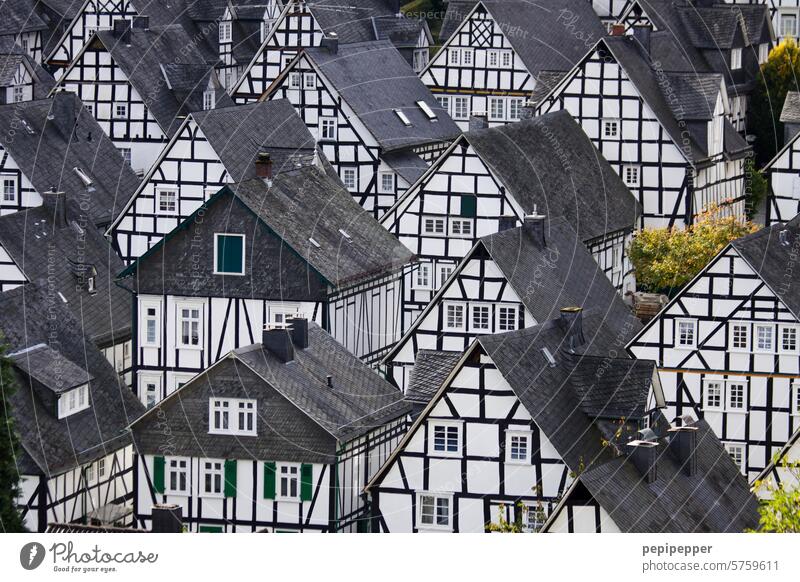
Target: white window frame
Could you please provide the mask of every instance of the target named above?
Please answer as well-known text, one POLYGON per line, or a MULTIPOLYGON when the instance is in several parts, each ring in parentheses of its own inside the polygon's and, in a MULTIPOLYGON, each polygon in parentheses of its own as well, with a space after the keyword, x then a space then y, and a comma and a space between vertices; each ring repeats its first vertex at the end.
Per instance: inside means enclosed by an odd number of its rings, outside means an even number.
POLYGON ((213 265, 213 274, 233 276, 243 276, 246 271, 246 235, 237 233, 214 233, 213 265), (217 270, 218 264, 218 241, 221 236, 228 237, 237 237, 242 239, 242 260, 241 271, 222 272, 217 270))
POLYGON ((523 526, 525 531, 529 533, 538 533, 542 528, 547 519, 547 515, 544 509, 538 506, 529 506, 523 515, 523 526), (536 519, 531 519, 531 513, 536 515, 536 519))
POLYGON ((432 419, 428 421, 428 440, 427 447, 428 455, 432 457, 461 458, 463 455, 463 422, 455 420, 448 420, 432 419), (449 439, 449 433, 451 429, 456 429, 456 451, 441 450, 441 451, 435 449, 435 434, 438 427, 444 429, 445 439, 445 449, 447 448, 449 439))
POLYGON ((232 40, 232 23, 229 21, 222 21, 219 25, 219 43, 230 43, 232 40))
POLYGON ((731 51, 731 70, 738 70, 742 68, 742 48, 733 48, 731 51))
POLYGON ((453 495, 449 493, 445 493, 425 491, 420 491, 416 493, 416 500, 417 514, 416 518, 418 530, 453 531, 453 495), (423 524, 422 518, 423 514, 423 497, 433 497, 434 524, 423 524), (440 499, 447 500, 448 513, 446 525, 437 524, 436 522, 438 503, 440 499))
POLYGON ((237 435, 238 436, 257 436, 257 399, 217 397, 211 396, 209 400, 208 408, 209 412, 209 434, 237 435), (247 429, 246 422, 243 428, 239 414, 242 409, 242 405, 250 406, 244 410, 249 411, 252 418, 252 429, 247 429), (217 412, 220 412, 220 419, 222 419, 222 414, 227 412, 228 418, 228 429, 217 425, 215 418, 217 412))
POLYGON ((305 317, 300 303, 283 303, 279 304, 269 305, 268 309, 269 313, 268 326, 273 329, 288 329, 288 321, 291 319, 305 317), (278 321, 278 316, 280 316, 281 321, 278 321))
POLYGON ((337 141, 338 131, 337 120, 336 116, 319 116, 319 131, 320 141, 337 141))
POLYGON ((490 334, 493 330, 493 321, 492 304, 483 302, 479 303, 469 303, 469 330, 473 333, 479 333, 490 334), (479 309, 483 310, 488 309, 488 313, 487 324, 485 328, 477 327, 475 325, 474 313, 479 309))
POLYGON ((420 290, 430 290, 433 288, 432 273, 433 263, 426 261, 420 261, 416 270, 412 274, 412 288, 420 290), (424 278, 420 276, 425 273, 424 278), (426 282, 420 282, 424 280, 426 282))
POLYGON ((156 187, 156 213, 160 215, 175 215, 178 213, 179 197, 179 189, 176 187, 156 187), (162 209, 162 195, 174 194, 173 209, 162 209))
POLYGON ((723 444, 725 449, 739 468, 740 471, 744 476, 746 473, 747 458, 746 453, 746 447, 744 443, 735 442, 725 442, 723 444), (741 452, 741 463, 737 462, 733 452, 736 450, 741 452))
POLYGON ((488 119, 491 121, 504 121, 506 118, 506 101, 504 97, 489 97, 488 119))
POLYGON ((507 119, 511 121, 516 121, 521 119, 522 115, 522 110, 524 106, 524 99, 516 97, 512 97, 507 99, 507 106, 506 110, 507 114, 507 119))
POLYGON ((390 171, 380 171, 379 174, 379 180, 378 184, 379 188, 379 193, 395 194, 396 188, 396 176, 394 172, 390 171), (385 183, 385 178, 390 178, 391 183, 388 190, 385 183))
POLYGON ((449 223, 449 236, 456 238, 466 239, 470 239, 474 237, 474 220, 470 218, 463 218, 459 217, 457 218, 450 218, 449 223), (464 229, 465 224, 468 226, 469 232, 465 234, 464 229))
POLYGON ((161 385, 161 377, 156 374, 139 374, 138 383, 139 381, 139 390, 141 394, 142 402, 147 408, 154 406, 160 401, 161 385), (154 392, 153 396, 154 398, 152 404, 148 403, 148 385, 154 386, 154 392))
POLYGON ((505 455, 505 464, 529 465, 531 461, 532 437, 532 431, 528 430, 512 429, 508 429, 506 432, 505 455), (512 442, 513 438, 524 438, 526 439, 526 446, 525 457, 521 459, 516 459, 512 458, 512 442))
POLYGON ((791 384, 791 391, 790 414, 793 416, 800 416, 800 379, 795 379, 791 384))
POLYGON ((452 96, 452 103, 453 108, 452 113, 452 118, 455 120, 468 120, 470 115, 470 98, 466 96, 452 96), (459 104, 463 104, 463 111, 462 111, 459 104))
POLYGON ((215 106, 215 102, 216 98, 215 91, 211 89, 206 89, 203 94, 203 110, 213 110, 215 106))
POLYGON ((425 48, 418 48, 413 50, 413 60, 412 58, 414 73, 420 73, 428 65, 429 59, 429 49, 425 48))
MULTIPOLYGON (((225 489, 225 464, 223 459, 209 459, 200 459, 200 483, 198 488, 201 497, 216 498, 223 498, 225 489), (218 475, 220 487, 218 492, 206 490, 206 477, 209 475, 213 476, 218 475), (212 466, 219 465, 219 468, 212 466), (208 465, 212 465, 210 468, 208 465)), ((211 485, 214 485, 213 480, 211 485)))
POLYGON ((449 95, 436 95, 435 98, 442 109, 449 114, 450 108, 451 99, 449 95))
POLYGON ((497 311, 496 320, 496 333, 501 333, 511 331, 515 331, 519 329, 519 321, 520 307, 516 305, 501 304, 496 306, 497 311), (501 324, 502 318, 500 313, 504 310, 513 310, 513 328, 501 328, 501 324))
POLYGON ((694 318, 675 318, 674 323, 674 345, 676 349, 695 349, 697 346, 697 338, 699 326, 698 324, 698 320, 694 318), (680 328, 682 323, 690 323, 693 329, 692 336, 692 344, 683 344, 680 340, 680 328))
POLYGON ((295 71, 288 72, 289 89, 301 89, 302 85, 302 76, 300 72, 295 71))
POLYGON ((10 203, 16 203, 18 199, 18 194, 17 181, 15 177, 6 175, 2 177, 3 185, 3 202, 10 203), (11 186, 10 193, 7 187, 10 184, 11 186))
POLYGON ((437 279, 435 284, 437 289, 441 288, 450 277, 454 271, 456 267, 456 263, 437 262, 436 267, 436 272, 435 274, 437 279), (444 271, 447 270, 447 274, 445 277, 444 271))
POLYGON ((750 350, 752 341, 751 326, 750 322, 747 322, 739 320, 733 320, 728 323, 729 329, 729 350, 732 352, 749 352, 750 350), (744 328, 746 332, 746 347, 737 347, 734 345, 736 336, 735 333, 737 327, 744 328))
POLYGON ((132 152, 131 148, 118 148, 122 157, 124 161, 128 166, 132 166, 132 152))
POLYGON ((725 382, 723 379, 708 378, 703 380, 703 409, 707 411, 723 411, 726 403, 725 382), (719 404, 711 404, 709 401, 709 385, 713 385, 718 385, 719 393, 718 395, 719 399, 719 404))
POLYGON ((98 471, 97 469, 98 480, 104 478, 106 474, 106 457, 102 457, 98 459, 97 463, 98 471))
POLYGON ((466 331, 466 327, 468 314, 467 304, 464 302, 446 301, 442 303, 443 328, 447 331, 466 331), (461 326, 450 326, 448 322, 448 308, 451 307, 461 307, 461 326))
POLYGON ((461 61, 461 54, 460 49, 456 48, 452 48, 448 49, 449 53, 447 56, 448 60, 448 65, 460 65, 461 61))
POLYGON ((316 74, 313 72, 304 72, 303 75, 303 89, 313 90, 316 89, 316 74))
POLYGON ((725 404, 726 412, 733 413, 746 413, 748 404, 748 383, 744 380, 728 379, 725 383, 725 404), (742 386, 742 407, 734 407, 732 403, 733 386, 742 386))
POLYGON ((190 477, 191 460, 187 457, 169 456, 165 458, 165 479, 164 488, 166 494, 175 495, 189 495, 191 486, 190 477), (172 488, 172 479, 173 473, 176 477, 176 484, 180 484, 180 476, 183 475, 184 479, 184 488, 175 487, 177 488, 172 488), (186 465, 181 467, 181 462, 186 465))
POLYGON ((500 59, 499 54, 499 49, 491 49, 487 51, 486 64, 487 68, 499 68, 500 59))
POLYGON ((753 323, 753 329, 751 343, 754 353, 764 353, 771 354, 776 352, 776 340, 775 325, 770 323, 753 323), (770 340, 771 344, 769 348, 759 346, 760 341, 759 338, 759 331, 762 329, 769 330, 770 334, 770 340))
POLYGON ((623 180, 627 187, 640 187, 641 183, 641 166, 637 164, 627 164, 622 167, 623 180), (629 179, 629 171, 634 172, 635 179, 629 179))
POLYGON ((513 55, 511 49, 501 49, 499 52, 499 68, 504 69, 509 69, 513 67, 513 55))
POLYGON ((793 324, 780 324, 778 327, 778 336, 776 339, 778 344, 777 347, 780 354, 798 354, 800 351, 800 326, 793 324), (795 346, 794 349, 785 349, 783 342, 784 331, 793 331, 794 335, 794 342, 795 346))
POLYGON ((25 101, 25 85, 14 85, 12 88, 12 99, 14 103, 20 103, 25 101))
POLYGON ((474 49, 470 48, 462 48, 461 51, 461 66, 474 66, 474 49))
POLYGON ((758 55, 758 59, 759 64, 762 64, 768 60, 769 56, 769 42, 759 44, 758 55))
POLYGON ((299 501, 301 497, 301 463, 276 463, 276 499, 284 501, 299 501), (283 494, 283 468, 287 469, 286 475, 287 483, 287 494, 283 494), (296 494, 291 496, 291 480, 296 481, 296 494), (295 469, 295 473, 291 473, 291 469, 295 469))
POLYGON ((444 236, 447 234, 446 227, 446 218, 442 216, 435 216, 423 215, 421 218, 422 234, 429 236, 444 236), (433 221, 433 229, 428 229, 428 222, 429 220, 433 221), (438 229, 438 225, 441 225, 441 229, 438 229))
POLYGON ((612 118, 605 118, 601 120, 602 125, 601 128, 601 139, 608 140, 614 140, 616 141, 620 139, 621 130, 621 124, 620 119, 612 118), (613 134, 609 134, 608 128, 613 128, 613 134))
POLYGON ((118 103, 114 102, 112 105, 112 118, 117 119, 126 119, 128 116, 128 103, 118 103), (123 108, 123 112, 120 112, 119 108, 123 108))
POLYGON ((180 301, 176 303, 176 320, 177 324, 175 329, 177 347, 181 349, 189 349, 202 350, 204 342, 204 305, 199 302, 180 301), (183 309, 198 310, 198 342, 196 345, 191 343, 187 344, 183 343, 182 324, 184 320, 182 312, 183 309))
POLYGON ((73 388, 60 394, 57 403, 57 415, 59 419, 67 418, 90 407, 90 400, 88 392, 88 383, 83 385, 73 388))
POLYGON ((780 11, 779 29, 778 36, 781 38, 788 36, 797 37, 797 32, 798 16, 796 10, 794 12, 784 11, 780 11), (793 30, 790 32, 784 32, 784 18, 788 17, 793 20, 793 30))
POLYGON ((349 167, 341 168, 342 176, 342 181, 346 189, 352 192, 358 190, 358 177, 356 168, 349 167), (350 173, 352 176, 352 184, 349 183, 349 177, 350 173))
POLYGON ((142 311, 142 329, 143 331, 141 341, 143 346, 148 347, 160 347, 161 343, 161 315, 160 313, 161 307, 160 303, 153 301, 142 301, 141 305, 142 311), (148 321, 155 321, 155 340, 151 342, 148 338, 148 321), (155 314, 151 316, 147 313, 149 309, 155 309, 155 314))

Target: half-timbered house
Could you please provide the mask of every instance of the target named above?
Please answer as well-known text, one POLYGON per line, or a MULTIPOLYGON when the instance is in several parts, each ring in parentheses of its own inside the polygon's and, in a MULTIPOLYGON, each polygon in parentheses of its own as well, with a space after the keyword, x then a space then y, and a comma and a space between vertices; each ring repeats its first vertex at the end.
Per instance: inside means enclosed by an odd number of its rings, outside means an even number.
POLYGON ((5 0, 0 7, 0 41, 3 45, 14 44, 37 63, 41 62, 43 37, 47 36, 48 26, 37 10, 37 2, 30 0, 5 0))
POLYGON ((398 390, 365 365, 318 326, 303 319, 293 319, 290 328, 265 330, 255 345, 233 351, 134 422, 131 427, 136 448, 136 526, 150 528, 150 508, 157 502, 181 506, 183 521, 191 532, 354 532, 367 530, 370 518, 362 491, 367 481, 386 460, 405 430, 408 407, 398 390), (164 439, 162 426, 169 426, 170 438, 164 439))
POLYGON ((793 491, 800 486, 800 480, 798 480, 797 468, 800 463, 800 431, 796 431, 782 449, 774 455, 763 471, 758 475, 755 481, 758 485, 753 489, 760 499, 770 499, 779 488, 785 491, 793 491))
POLYGON ((646 26, 650 31, 648 38, 652 60, 659 63, 665 71, 713 72, 722 75, 725 81, 730 109, 727 114, 737 131, 744 132, 749 100, 760 75, 760 67, 766 60, 775 40, 768 7, 763 3, 736 3, 735 7, 721 0, 633 0, 621 19, 625 26, 646 26))
POLYGON ((706 422, 698 420, 671 427, 662 415, 655 426, 656 433, 638 443, 627 457, 621 455, 579 473, 540 530, 546 533, 740 533, 756 529, 759 519, 758 504, 747 483, 706 422))
POLYGON ((800 147, 798 140, 800 136, 800 92, 789 91, 786 96, 779 120, 784 126, 784 145, 764 167, 761 171, 767 176, 770 186, 770 192, 765 204, 765 224, 770 225, 776 223, 787 222, 800 213, 800 147))
POLYGON ((0 196, 0 216, 41 205, 43 194, 54 189, 65 192, 68 198, 83 210, 90 225, 107 225, 138 186, 138 179, 92 116, 74 94, 59 92, 51 99, 41 99, 0 106, 0 178, 2 185, 0 196))
POLYGON ((513 124, 467 132, 455 141, 381 220, 382 224, 400 239, 419 259, 419 266, 408 274, 404 287, 404 315, 409 325, 445 282, 456 265, 481 237, 518 224, 539 209, 553 217, 563 217, 570 224, 616 288, 622 292, 635 290, 635 283, 626 248, 639 219, 639 205, 623 182, 567 112, 562 111, 513 124))
POLYGON ((280 0, 229 0, 224 7, 218 23, 218 50, 221 63, 218 66, 220 82, 227 88, 232 87, 241 76, 257 52, 282 10, 282 6, 280 0))
POLYGON ((730 243, 629 343, 628 350, 633 356, 657 360, 668 405, 667 417, 687 415, 705 419, 724 444, 744 475, 751 481, 762 472, 772 458, 800 428, 800 296, 797 289, 797 254, 800 247, 800 217, 785 224, 776 224, 730 243))
POLYGON ((197 45, 182 26, 150 27, 147 17, 139 16, 130 21, 116 20, 113 30, 98 30, 76 55, 58 82, 56 87, 78 94, 90 112, 137 172, 143 172, 151 166, 165 145, 178 129, 189 112, 207 110, 232 104, 216 76, 213 62, 197 45))
POLYGON ((619 336, 620 350, 640 327, 609 280, 586 249, 580 237, 562 217, 548 219, 541 215, 528 215, 521 226, 482 237, 464 257, 396 345, 387 353, 382 362, 387 367, 387 375, 406 392, 409 386, 417 355, 422 350, 464 352, 476 336, 521 329, 553 319, 559 306, 566 304, 601 310, 607 315, 607 323, 619 336))
POLYGON ((134 319, 137 323, 134 344, 135 385, 143 402, 153 405, 232 349, 256 343, 264 326, 283 326, 289 316, 300 315, 313 319, 355 355, 372 364, 401 336, 400 313, 402 271, 412 254, 354 201, 338 180, 315 166, 305 166, 264 179, 258 178, 223 188, 119 276, 135 295, 134 319))
POLYGON ((0 326, 7 349, 6 356, 12 361, 17 389, 6 399, 20 439, 20 450, 15 458, 20 478, 19 507, 28 530, 43 532, 49 522, 82 521, 107 525, 126 525, 131 523, 134 487, 132 441, 125 429, 144 410, 133 395, 123 384, 112 367, 82 332, 80 321, 55 293, 51 292, 45 280, 0 294, 0 326))
POLYGON ((491 126, 520 120, 525 101, 535 87, 539 72, 546 70, 569 71, 606 31, 587 0, 566 0, 558 4, 545 6, 520 0, 486 0, 476 4, 420 74, 421 79, 460 126, 466 131, 471 114, 486 114, 491 126))
POLYGON ((0 104, 18 103, 38 99, 43 99, 48 96, 54 85, 54 78, 29 56, 14 46, 13 50, 8 50, 4 47, 0 49, 0 104))
POLYGON ((599 41, 580 62, 537 102, 536 114, 567 108, 597 148, 616 170, 643 206, 642 227, 684 226, 691 224, 697 214, 713 206, 721 207, 725 213, 745 217, 744 162, 750 151, 749 145, 737 132, 726 115, 730 111, 723 76, 712 73, 673 73, 661 69, 648 52, 648 29, 638 26, 632 35, 607 37, 599 41))
POLYGON ((261 99, 287 99, 293 104, 345 185, 365 209, 380 217, 419 176, 428 165, 415 151, 430 157, 460 134, 459 128, 439 105, 395 47, 388 40, 344 45, 326 39, 323 47, 306 49, 288 65, 261 99))
POLYGON ((108 242, 94 226, 90 215, 73 199, 68 199, 64 192, 43 193, 43 205, 0 217, 0 292, 5 292, 23 285, 46 281, 51 296, 71 311, 77 323, 77 331, 103 353, 129 385, 131 380, 131 299, 127 292, 113 284, 113 278, 124 266, 113 252, 108 242))
POLYGON ((316 155, 315 140, 287 100, 276 101, 195 112, 182 119, 172 138, 154 162, 137 189, 114 220, 107 233, 124 261, 129 262, 142 255, 166 234, 171 231, 225 185, 254 178, 259 154, 268 156, 275 174, 302 165, 313 164, 316 155))
POLYGON ((607 315, 601 310, 582 313, 581 308, 565 308, 558 317, 527 329, 492 335, 482 335, 473 341, 440 386, 425 386, 432 396, 391 456, 366 487, 371 503, 373 532, 483 532, 503 518, 511 522, 519 521, 528 530, 537 532, 573 482, 575 475, 602 463, 612 461, 657 410, 663 402, 653 361, 628 359, 620 352, 612 356, 616 334, 604 323, 607 315))
POLYGON ((257 100, 268 88, 289 63, 305 48, 319 47, 324 37, 334 38, 343 44, 383 40, 390 40, 412 66, 418 71, 427 62, 429 49, 433 39, 424 19, 409 19, 401 14, 398 1, 364 0, 354 4, 351 0, 272 0, 267 3, 269 8, 279 5, 282 9, 271 25, 256 53, 237 82, 229 90, 236 102, 243 103, 257 100))

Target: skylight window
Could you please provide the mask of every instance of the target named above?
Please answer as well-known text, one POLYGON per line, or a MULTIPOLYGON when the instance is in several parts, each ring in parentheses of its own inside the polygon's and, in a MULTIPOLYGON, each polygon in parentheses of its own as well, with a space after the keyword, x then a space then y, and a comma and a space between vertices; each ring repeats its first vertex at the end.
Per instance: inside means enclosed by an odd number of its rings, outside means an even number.
POLYGON ((403 124, 407 126, 411 126, 412 125, 410 121, 406 115, 402 110, 396 109, 394 111, 398 117, 403 123, 403 124))
POLYGON ((93 183, 90 177, 79 167, 74 167, 73 170, 85 186, 88 187, 92 185, 93 183))
POLYGON ((427 117, 431 120, 436 120, 437 116, 426 102, 422 101, 417 101, 416 103, 427 117))
POLYGON ((319 248, 321 247, 320 243, 313 238, 314 237, 309 237, 309 239, 308 239, 311 244, 317 248, 319 248))
POLYGON ((555 367, 556 365, 556 361, 555 359, 547 347, 544 347, 540 349, 547 360, 550 367, 555 367))
POLYGON ((350 236, 348 232, 343 229, 339 229, 339 232, 342 236, 344 238, 349 241, 350 241, 352 237, 350 236))

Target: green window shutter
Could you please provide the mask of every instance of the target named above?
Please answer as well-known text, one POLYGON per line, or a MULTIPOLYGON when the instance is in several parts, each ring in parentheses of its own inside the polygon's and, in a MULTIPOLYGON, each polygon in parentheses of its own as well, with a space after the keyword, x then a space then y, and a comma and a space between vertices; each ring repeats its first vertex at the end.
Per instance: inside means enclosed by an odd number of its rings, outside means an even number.
POLYGON ((156 493, 164 493, 165 489, 165 458, 162 456, 155 456, 153 466, 153 487, 156 493))
POLYGON ((230 235, 216 234, 216 243, 217 247, 216 251, 216 269, 217 273, 242 273, 244 261, 244 237, 237 235, 230 235))
POLYGON ((474 218, 477 214, 477 197, 472 195, 461 195, 461 216, 464 217, 474 218))
POLYGON ((224 497, 236 497, 237 460, 226 460, 224 466, 224 478, 225 476, 224 493, 224 497))
POLYGON ((220 526, 201 526, 203 525, 199 526, 199 533, 222 533, 224 529, 220 526))
POLYGON ((276 496, 276 462, 264 462, 264 499, 274 499, 276 496))
POLYGON ((301 501, 311 501, 313 494, 313 465, 309 464, 301 464, 301 501))

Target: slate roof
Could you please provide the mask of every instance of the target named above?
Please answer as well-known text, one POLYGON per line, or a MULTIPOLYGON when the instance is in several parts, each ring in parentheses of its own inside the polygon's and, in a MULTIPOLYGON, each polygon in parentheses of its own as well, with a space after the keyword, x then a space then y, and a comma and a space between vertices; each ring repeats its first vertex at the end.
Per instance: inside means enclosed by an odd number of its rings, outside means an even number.
POLYGON ((270 228, 327 280, 337 286, 368 277, 395 271, 412 259, 413 254, 354 200, 351 193, 339 182, 312 165, 277 175, 270 188, 262 179, 245 181, 230 187, 238 198, 270 228), (349 235, 349 239, 342 234, 342 229, 349 235), (318 243, 320 247, 315 246, 310 239, 318 243))
POLYGON ((409 183, 409 185, 414 184, 425 172, 429 168, 428 163, 417 154, 410 150, 401 150, 388 153, 383 156, 382 161, 392 168, 397 174, 409 183))
POLYGON ((107 533, 148 533, 147 530, 129 528, 106 526, 101 526, 85 525, 78 523, 62 523, 52 522, 47 524, 46 533, 67 534, 90 533, 88 534, 107 533))
POLYGON ((47 26, 34 8, 35 2, 31 0, 4 0, 0 5, 0 36, 7 35, 11 35, 15 36, 23 32, 30 32, 47 30, 47 26))
POLYGON ((129 43, 121 42, 111 30, 98 31, 95 38, 99 40, 145 102, 149 111, 167 136, 173 135, 182 122, 181 116, 202 105, 202 92, 206 89, 208 77, 212 72, 215 63, 197 47, 183 26, 175 24, 164 27, 153 26, 148 29, 132 28, 129 43), (165 79, 164 68, 179 68, 182 75, 191 77, 195 83, 187 85, 200 96, 189 98, 186 94, 186 84, 181 91, 173 92, 170 88, 168 75, 165 79))
POLYGON ((81 333, 81 326, 68 308, 44 286, 31 284, 0 294, 0 329, 11 353, 45 343, 94 377, 88 386, 92 407, 60 420, 55 415, 55 411, 45 406, 31 386, 27 377, 19 372, 15 374, 18 388, 10 400, 23 451, 18 461, 18 467, 23 474, 40 474, 51 476, 92 461, 131 443, 125 427, 143 412, 143 406, 124 384, 108 361, 81 333))
POLYGON ((325 47, 306 49, 307 54, 368 129, 384 151, 391 151, 428 143, 449 140, 460 134, 459 128, 420 80, 406 60, 388 40, 346 45, 339 45, 338 52, 332 53, 325 47), (436 115, 436 120, 430 120, 418 105, 418 101, 424 101, 436 115), (406 115, 412 125, 406 126, 395 112, 398 108, 406 115))
POLYGON ((411 402, 418 403, 427 403, 433 397, 455 367, 463 354, 457 352, 430 350, 418 350, 416 360, 410 376, 409 386, 406 391, 406 399, 411 402))
MULTIPOLYGON (((235 350, 194 380, 184 385, 160 403, 159 409, 169 420, 176 454, 246 459, 331 462, 336 458, 337 446, 389 421, 402 418, 410 409, 400 392, 315 324, 309 323, 309 346, 303 349, 295 346, 293 360, 285 364, 260 344, 235 350), (208 435, 208 401, 200 398, 207 390, 214 394, 258 399, 258 438, 208 435), (297 421, 297 412, 308 420, 307 424, 297 421), (331 376, 332 386, 328 385, 327 376, 331 376)), ((153 425, 156 420, 152 410, 131 425, 140 454, 157 453, 163 439, 153 425)))
POLYGON ((474 7, 478 0, 450 0, 447 4, 447 8, 440 31, 439 38, 440 44, 444 44, 450 37, 474 7))
POLYGON ((58 394, 85 384, 94 379, 94 376, 79 366, 70 361, 62 354, 46 344, 39 344, 30 348, 10 354, 9 358, 13 361, 16 367, 32 379, 58 394))
POLYGON ((702 419, 690 426, 697 427, 696 472, 691 476, 686 475, 681 461, 668 450, 662 438, 657 464, 657 479, 651 483, 646 483, 637 468, 623 456, 591 467, 579 475, 579 480, 609 515, 622 532, 651 533, 699 533, 740 532, 757 527, 759 518, 757 499, 750 492, 747 482, 707 423, 702 419))
POLYGON ((599 152, 567 111, 563 110, 517 123, 468 132, 465 138, 527 214, 533 212, 535 207, 542 214, 553 217, 563 217, 578 233, 582 240, 587 241, 610 233, 633 228, 641 212, 639 204, 616 172, 599 152))
POLYGON ((47 98, 55 84, 55 80, 50 73, 28 55, 15 45, 9 47, 7 42, 0 50, 0 87, 8 87, 12 86, 19 66, 22 65, 26 67, 31 76, 33 87, 33 99, 42 99, 47 98))
POLYGON ((800 123, 800 92, 794 91, 789 91, 786 96, 780 116, 779 121, 783 123, 800 123))
POLYGON ((372 17, 376 40, 390 40, 396 47, 403 48, 416 48, 419 37, 423 30, 427 33, 428 41, 432 41, 425 20, 405 17, 399 18, 395 15, 372 17))
MULTIPOLYGON (((338 36, 341 44, 371 41, 378 39, 376 35, 379 31, 387 29, 390 25, 385 22, 376 26, 375 19, 397 18, 396 13, 391 9, 392 2, 385 0, 360 0, 356 2, 349 0, 307 0, 306 3, 315 19, 327 36, 334 31, 338 36)), ((416 26, 418 32, 424 24, 419 20, 400 18, 411 22, 391 27, 396 32, 401 25, 403 28, 416 26)), ((405 41, 405 34, 401 34, 398 38, 402 45, 405 41)))
POLYGON ((196 122, 234 181, 244 181, 255 177, 255 161, 259 152, 270 153, 275 173, 293 168, 299 163, 307 165, 314 159, 315 139, 287 99, 195 112, 191 116, 196 122))
POLYGON ((0 217, 0 243, 31 283, 48 280, 51 291, 74 315, 78 332, 102 347, 131 337, 131 295, 113 283, 112 277, 123 268, 123 264, 108 242, 96 228, 82 221, 79 207, 72 203, 66 209, 69 224, 60 225, 54 218, 53 211, 43 206, 32 208, 0 217), (96 270, 96 293, 89 293, 86 282, 92 268, 96 270))
POLYGON ((54 99, 45 99, 0 106, 0 143, 8 152, 40 194, 54 188, 66 192, 68 199, 89 207, 91 218, 96 224, 107 224, 113 215, 136 190, 140 181, 94 118, 84 107, 81 101, 73 93, 57 93, 54 99), (73 169, 81 168, 93 182, 88 188, 73 169), (70 110, 77 121, 71 122, 70 110), (13 134, 13 139, 6 138, 13 134))
POLYGON ((788 222, 775 224, 733 241, 731 245, 747 262, 778 297, 796 317, 800 318, 800 283, 787 265, 792 265, 800 243, 800 214, 788 222), (781 231, 786 231, 785 244, 781 242, 781 231))

